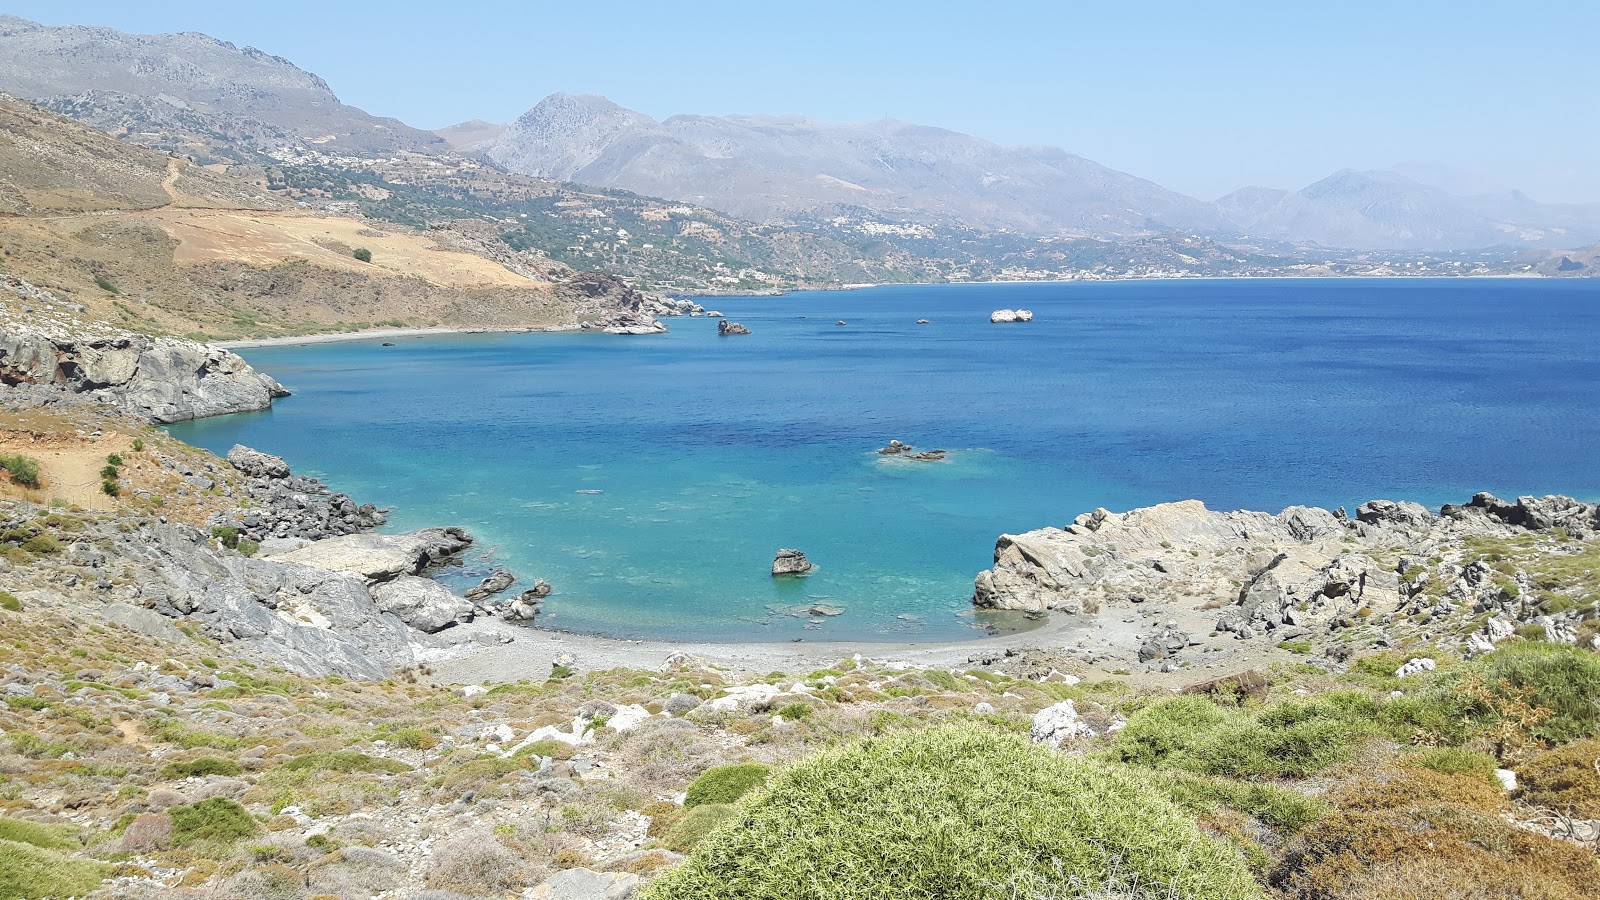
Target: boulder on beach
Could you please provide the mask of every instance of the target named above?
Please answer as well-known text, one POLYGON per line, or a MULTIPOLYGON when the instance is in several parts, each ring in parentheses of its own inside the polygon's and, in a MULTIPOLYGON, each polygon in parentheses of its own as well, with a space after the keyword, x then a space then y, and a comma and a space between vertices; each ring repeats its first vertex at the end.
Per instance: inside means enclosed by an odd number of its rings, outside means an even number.
POLYGON ((751 330, 741 324, 724 318, 719 320, 717 330, 719 335, 747 335, 751 333, 751 330))
POLYGON ((784 548, 777 551, 772 567, 772 574, 776 576, 805 574, 812 570, 813 566, 802 551, 790 548, 784 548))

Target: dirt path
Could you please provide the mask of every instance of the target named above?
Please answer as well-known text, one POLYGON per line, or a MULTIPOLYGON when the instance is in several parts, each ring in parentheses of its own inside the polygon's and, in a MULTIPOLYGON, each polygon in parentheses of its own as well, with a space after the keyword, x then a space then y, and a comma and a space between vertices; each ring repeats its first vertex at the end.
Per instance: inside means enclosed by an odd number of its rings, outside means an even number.
POLYGON ((176 189, 176 183, 181 174, 181 161, 176 158, 170 158, 167 163, 167 175, 163 180, 161 186, 174 204, 179 202, 183 199, 176 189))

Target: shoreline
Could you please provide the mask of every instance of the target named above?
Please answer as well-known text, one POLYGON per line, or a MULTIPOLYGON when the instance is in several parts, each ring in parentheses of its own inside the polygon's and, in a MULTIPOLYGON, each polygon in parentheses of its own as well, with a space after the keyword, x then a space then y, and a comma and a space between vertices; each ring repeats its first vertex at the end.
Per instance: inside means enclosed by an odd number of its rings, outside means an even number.
POLYGON ((399 337, 419 337, 458 334, 496 334, 559 333, 581 331, 581 325, 566 326, 514 327, 503 328, 442 326, 421 328, 370 329, 358 331, 207 342, 209 346, 232 350, 276 346, 288 346, 352 342, 399 337))
POLYGON ((480 619, 450 630, 463 629, 465 639, 453 649, 420 651, 418 661, 430 668, 429 681, 440 684, 485 684, 547 679, 558 653, 575 655, 574 667, 581 671, 602 671, 614 668, 660 669, 673 656, 682 653, 722 670, 739 675, 765 675, 775 671, 798 676, 858 655, 913 666, 959 668, 971 663, 974 656, 1003 657, 1010 651, 1065 647, 1070 636, 1094 632, 1093 624, 1053 613, 1041 626, 1012 633, 942 642, 840 641, 790 642, 669 641, 605 637, 510 624, 497 619, 480 619), (510 643, 480 644, 479 638, 495 639, 511 637, 510 643))

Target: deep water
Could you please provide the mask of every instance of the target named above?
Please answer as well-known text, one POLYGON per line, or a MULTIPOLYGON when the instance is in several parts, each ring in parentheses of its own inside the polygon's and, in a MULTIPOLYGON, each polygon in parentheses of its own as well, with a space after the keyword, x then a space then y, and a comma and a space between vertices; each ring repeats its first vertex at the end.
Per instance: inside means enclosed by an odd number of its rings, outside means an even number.
POLYGON ((709 301, 755 333, 718 338, 715 319, 672 319, 668 336, 464 335, 243 350, 243 356, 296 391, 271 411, 174 426, 176 436, 222 453, 237 441, 287 457, 294 468, 394 511, 390 530, 459 523, 479 535, 491 560, 555 584, 545 625, 628 637, 942 640, 975 634, 967 597, 999 534, 1064 523, 1097 506, 1119 509, 1196 496, 1214 508, 1351 507, 1373 497, 1459 503, 1477 490, 1600 497, 1600 280, 1249 280, 905 287, 709 301), (767 572, 778 547, 802 548, 820 568, 806 579, 774 580, 767 572), (872 452, 892 439, 952 452, 942 464, 883 459, 872 452), (1000 306, 1034 309, 1032 324, 990 325, 987 314, 1000 306), (782 610, 823 601, 846 609, 821 622, 782 610))

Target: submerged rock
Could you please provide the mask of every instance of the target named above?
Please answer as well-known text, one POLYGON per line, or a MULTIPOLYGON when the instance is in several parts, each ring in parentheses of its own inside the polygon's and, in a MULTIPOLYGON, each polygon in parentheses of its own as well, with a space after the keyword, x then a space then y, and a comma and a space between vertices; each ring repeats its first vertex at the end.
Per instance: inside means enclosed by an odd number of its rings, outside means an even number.
POLYGON ((717 333, 722 336, 735 335, 747 335, 752 333, 749 329, 741 324, 727 319, 721 319, 718 323, 717 333))
POLYGON ((479 601, 499 593, 510 587, 516 580, 515 575, 506 569, 497 569, 477 585, 465 592, 464 599, 471 601, 479 601))
POLYGON ((898 455, 909 452, 913 449, 911 445, 906 444, 896 439, 890 441, 888 445, 876 451, 880 455, 898 455))
POLYGON ((784 548, 777 551, 771 570, 774 576, 805 574, 812 570, 813 566, 802 551, 789 548, 784 548))

